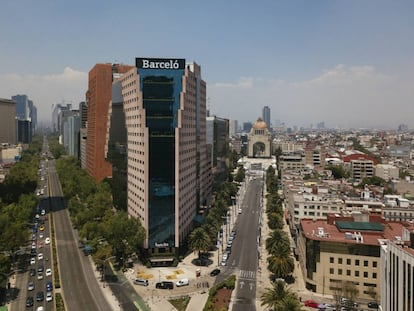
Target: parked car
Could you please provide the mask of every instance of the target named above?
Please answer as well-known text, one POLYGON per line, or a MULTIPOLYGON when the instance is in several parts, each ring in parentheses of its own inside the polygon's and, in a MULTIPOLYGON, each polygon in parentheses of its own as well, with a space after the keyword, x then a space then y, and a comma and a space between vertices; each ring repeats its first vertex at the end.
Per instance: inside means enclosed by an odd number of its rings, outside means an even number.
POLYGON ((319 304, 316 301, 312 300, 306 300, 305 302, 304 300, 304 305, 308 307, 315 308, 317 309, 319 304))
POLYGON ((216 275, 220 274, 221 270, 217 268, 215 269, 210 272, 210 276, 218 276, 216 275))
POLYGON ((376 302, 369 302, 368 305, 369 308, 377 309, 379 308, 379 304, 376 302))
POLYGON ((51 281, 48 281, 46 284, 46 292, 49 292, 53 291, 53 285, 51 281))
POLYGON ((149 285, 149 281, 147 279, 137 278, 133 280, 134 284, 143 286, 147 286, 149 285))
POLYGON ((160 282, 157 282, 155 287, 159 289, 173 289, 174 285, 174 283, 169 281, 164 281, 160 282))
POLYGON ((189 280, 185 278, 186 279, 182 279, 176 282, 176 286, 178 287, 185 286, 189 285, 189 280))
POLYGON ((51 276, 52 275, 52 271, 51 268, 47 268, 45 273, 47 277, 48 276, 51 276))

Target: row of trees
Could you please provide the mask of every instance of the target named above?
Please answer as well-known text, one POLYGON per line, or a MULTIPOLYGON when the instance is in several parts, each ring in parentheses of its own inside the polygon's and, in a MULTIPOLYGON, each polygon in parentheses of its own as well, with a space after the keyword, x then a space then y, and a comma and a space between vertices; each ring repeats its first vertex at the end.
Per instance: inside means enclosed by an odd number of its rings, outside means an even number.
POLYGON ((13 262, 19 255, 25 253, 22 247, 26 245, 28 240, 30 226, 35 212, 35 207, 38 203, 38 199, 35 194, 38 178, 37 174, 40 161, 39 154, 41 147, 40 137, 34 137, 32 142, 28 149, 23 150, 19 161, 12 166, 3 183, 0 183, 0 280, 4 280, 9 273, 13 262))
POLYGON ((265 245, 269 255, 267 259, 269 270, 277 281, 273 283, 273 287, 265 290, 261 297, 262 304, 275 311, 294 311, 301 310, 301 304, 296 294, 290 291, 286 286, 286 282, 278 278, 285 278, 291 274, 294 270, 294 260, 291 254, 290 241, 287 233, 283 231, 284 222, 283 217, 284 213, 283 208, 282 201, 278 194, 278 180, 274 168, 270 166, 266 172, 266 181, 267 193, 266 212, 268 219, 268 226, 272 230, 269 236, 266 240, 265 245))
POLYGON ((92 247, 94 261, 101 265, 108 258, 114 256, 122 264, 136 252, 142 249, 143 242, 145 237, 145 232, 139 220, 134 218, 129 218, 125 211, 116 211, 113 207, 110 187, 105 181, 98 184, 89 176, 85 170, 81 169, 77 160, 71 157, 62 157, 56 161, 56 167, 68 205, 73 225, 79 232, 80 237, 86 241, 92 247))
MULTIPOLYGON (((214 201, 210 209, 207 210, 207 215, 205 216, 203 224, 193 230, 190 234, 188 240, 188 246, 191 251, 196 252, 201 256, 201 254, 206 252, 214 246, 218 235, 218 233, 229 210, 229 206, 233 204, 232 200, 236 196, 238 189, 238 184, 233 182, 227 181, 221 184, 220 189, 216 194, 214 201)), ((244 168, 240 167, 236 174, 235 180, 240 181, 244 180, 244 168)))

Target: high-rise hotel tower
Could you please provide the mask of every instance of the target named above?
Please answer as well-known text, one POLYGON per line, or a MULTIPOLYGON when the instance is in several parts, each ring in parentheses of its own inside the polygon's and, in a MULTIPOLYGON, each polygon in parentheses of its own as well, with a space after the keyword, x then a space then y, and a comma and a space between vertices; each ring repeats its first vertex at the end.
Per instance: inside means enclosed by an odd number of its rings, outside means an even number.
POLYGON ((127 183, 128 198, 127 203, 129 215, 139 218, 146 231, 145 247, 153 254, 175 254, 193 227, 198 208, 209 204, 211 199, 212 185, 211 169, 206 150, 206 84, 201 77, 201 67, 196 64, 186 64, 185 59, 170 59, 136 58, 136 68, 125 73, 120 79, 121 83, 127 135, 128 172, 127 183))

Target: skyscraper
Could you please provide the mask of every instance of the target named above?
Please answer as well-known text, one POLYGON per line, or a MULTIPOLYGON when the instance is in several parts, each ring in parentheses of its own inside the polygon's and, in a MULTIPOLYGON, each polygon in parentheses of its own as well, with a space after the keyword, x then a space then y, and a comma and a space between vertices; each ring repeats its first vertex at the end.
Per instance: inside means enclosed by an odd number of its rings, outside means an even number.
POLYGON ((107 134, 108 111, 112 95, 112 85, 113 79, 119 73, 123 73, 134 67, 116 64, 104 63, 106 64, 96 64, 89 72, 88 90, 86 96, 88 108, 87 121, 86 158, 86 168, 89 174, 98 182, 102 181, 104 178, 112 176, 112 168, 110 163, 105 160, 105 149, 107 134))
POLYGON ((136 66, 121 77, 128 146, 128 212, 131 216, 139 218, 146 231, 145 247, 152 253, 161 253, 171 256, 175 254, 193 227, 193 222, 199 206, 209 204, 211 199, 212 183, 211 167, 206 150, 206 83, 201 77, 201 67, 196 64, 186 64, 184 59, 170 59, 136 58, 136 66))
POLYGON ((271 112, 270 107, 266 106, 264 106, 262 112, 262 118, 266 124, 268 129, 271 131, 271 112))

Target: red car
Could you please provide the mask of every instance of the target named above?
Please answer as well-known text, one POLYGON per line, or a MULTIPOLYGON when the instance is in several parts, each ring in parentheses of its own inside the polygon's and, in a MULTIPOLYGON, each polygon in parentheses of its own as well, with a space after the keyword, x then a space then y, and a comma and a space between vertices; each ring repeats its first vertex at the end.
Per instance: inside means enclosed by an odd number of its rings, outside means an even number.
POLYGON ((303 302, 305 303, 304 304, 305 306, 313 308, 318 309, 318 305, 319 305, 316 301, 312 300, 307 300, 303 302))

